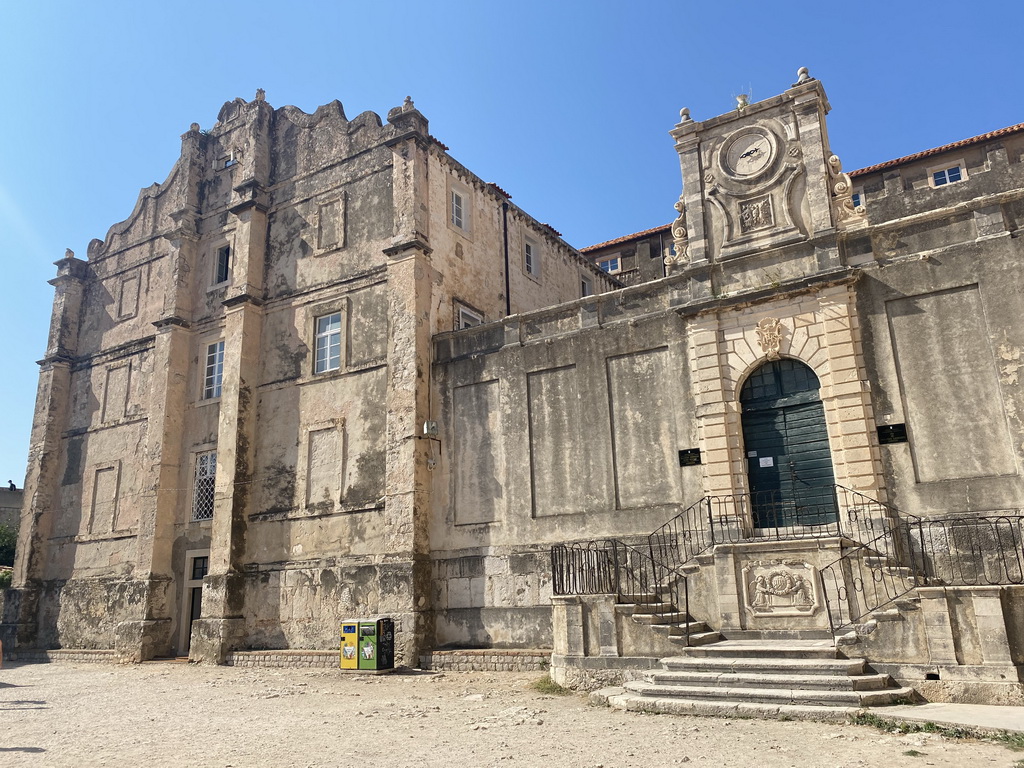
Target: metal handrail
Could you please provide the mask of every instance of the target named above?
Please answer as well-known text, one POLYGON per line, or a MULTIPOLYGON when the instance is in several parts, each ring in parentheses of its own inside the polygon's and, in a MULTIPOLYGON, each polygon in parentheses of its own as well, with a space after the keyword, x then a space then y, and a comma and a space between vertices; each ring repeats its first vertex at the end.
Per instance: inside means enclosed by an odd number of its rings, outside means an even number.
MULTIPOLYGON (((656 561, 648 552, 615 539, 555 545, 551 549, 553 572, 552 588, 555 595, 578 594, 614 594, 617 601, 648 605, 650 614, 660 618, 680 614, 684 615, 686 622, 690 622, 688 581, 684 573, 656 561)), ((689 631, 683 635, 685 643, 689 646, 689 631)))

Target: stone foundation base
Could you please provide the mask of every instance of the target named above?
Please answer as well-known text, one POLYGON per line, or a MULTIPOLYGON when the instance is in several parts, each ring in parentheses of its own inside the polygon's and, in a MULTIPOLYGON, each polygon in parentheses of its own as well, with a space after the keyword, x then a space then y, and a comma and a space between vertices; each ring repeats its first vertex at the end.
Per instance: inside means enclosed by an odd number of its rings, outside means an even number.
POLYGON ((629 681, 642 679, 644 672, 661 667, 659 658, 643 657, 591 657, 551 655, 550 675, 553 681, 564 687, 582 691, 592 691, 609 686, 617 686, 629 681))
MULTIPOLYGON (((240 667, 291 668, 310 668, 339 669, 340 654, 338 650, 327 651, 309 650, 269 650, 265 651, 235 651, 227 653, 225 660, 225 665, 240 667)), ((374 673, 369 670, 361 670, 365 673, 374 673)))
POLYGON ((551 661, 551 651, 542 649, 529 650, 507 649, 461 649, 457 650, 437 650, 425 652, 420 655, 420 667, 424 669, 443 671, 499 671, 522 672, 545 671, 549 668, 551 661))
POLYGON ((88 650, 73 649, 47 650, 21 649, 4 653, 4 659, 14 662, 45 663, 57 662, 118 663, 120 660, 116 651, 112 649, 88 650))

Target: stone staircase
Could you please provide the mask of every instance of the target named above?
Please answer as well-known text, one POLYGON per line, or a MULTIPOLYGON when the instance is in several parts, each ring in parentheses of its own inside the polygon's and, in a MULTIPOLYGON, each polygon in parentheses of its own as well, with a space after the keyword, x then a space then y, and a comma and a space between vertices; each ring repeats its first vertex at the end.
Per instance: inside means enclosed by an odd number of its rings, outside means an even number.
POLYGON ((633 595, 622 595, 615 609, 618 613, 629 616, 633 622, 646 626, 672 643, 683 648, 690 646, 699 646, 720 641, 723 635, 715 631, 705 622, 696 621, 684 611, 680 611, 670 600, 666 599, 665 592, 659 589, 659 592, 633 595))
POLYGON ((681 649, 680 656, 661 659, 661 669, 645 673, 644 679, 626 683, 624 687, 599 691, 594 696, 614 707, 634 711, 683 714, 843 720, 860 709, 908 702, 915 697, 914 689, 896 687, 888 676, 871 672, 863 658, 845 658, 835 648, 831 639, 821 640, 734 640, 681 649))

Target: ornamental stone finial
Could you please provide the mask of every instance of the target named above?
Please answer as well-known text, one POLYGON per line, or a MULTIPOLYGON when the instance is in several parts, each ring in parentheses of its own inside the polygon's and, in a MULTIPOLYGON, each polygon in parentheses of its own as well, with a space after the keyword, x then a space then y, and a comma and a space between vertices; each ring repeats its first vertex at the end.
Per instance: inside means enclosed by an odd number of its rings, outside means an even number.
POLYGON ((189 129, 192 132, 199 132, 200 130, 200 124, 196 122, 192 122, 189 129))
POLYGON ((255 101, 260 102, 265 101, 266 94, 264 89, 260 88, 256 89, 255 101))
POLYGON ((680 122, 683 123, 691 121, 690 109, 685 107, 680 110, 680 122))
POLYGON ((406 96, 403 102, 403 111, 409 111, 414 109, 414 103, 411 96, 406 96))
POLYGON ((736 96, 737 110, 741 111, 745 109, 749 104, 749 94, 740 94, 736 96))
POLYGON ((75 254, 73 250, 69 248, 66 248, 65 255, 64 259, 73 259, 75 258, 75 254))
POLYGON ((804 83, 812 79, 809 74, 809 69, 806 67, 800 67, 797 72, 798 79, 796 84, 799 85, 804 83))

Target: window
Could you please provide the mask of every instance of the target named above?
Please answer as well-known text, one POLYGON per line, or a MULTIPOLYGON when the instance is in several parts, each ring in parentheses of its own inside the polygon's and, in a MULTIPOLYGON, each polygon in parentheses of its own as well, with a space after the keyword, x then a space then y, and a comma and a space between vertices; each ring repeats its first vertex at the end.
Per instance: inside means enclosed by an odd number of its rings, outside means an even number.
POLYGON ((217 454, 215 450, 196 454, 194 492, 192 521, 209 520, 213 518, 217 454))
POLYGON ((460 330, 480 325, 483 323, 483 316, 463 306, 458 306, 455 326, 455 330, 460 330))
POLYGON ((864 207, 864 198, 862 193, 858 191, 859 192, 854 192, 851 196, 851 200, 855 210, 862 210, 864 207))
POLYGON ((466 229, 465 208, 465 200, 463 195, 459 192, 452 190, 451 195, 451 221, 452 225, 460 229, 466 229))
POLYGON ((932 171, 932 186, 936 187, 958 182, 967 176, 960 164, 951 167, 932 171))
POLYGON ((618 256, 599 261, 598 266, 605 272, 611 274, 617 273, 621 271, 620 260, 618 256))
POLYGON ((535 243, 528 240, 524 242, 524 268, 527 274, 535 278, 539 278, 540 274, 539 252, 535 243))
POLYGON ((317 318, 315 326, 315 348, 314 373, 321 373, 340 369, 341 345, 341 312, 336 312, 332 314, 317 318))
POLYGON ((580 293, 581 297, 587 297, 593 295, 594 293, 593 281, 591 277, 586 275, 581 275, 580 282, 580 293))
POLYGON ((219 284, 227 282, 230 276, 230 259, 231 251, 230 246, 223 246, 217 250, 215 268, 214 284, 219 284))
POLYGON ((207 350, 202 399, 220 398, 222 390, 224 355, 224 341, 222 340, 208 345, 207 350))

